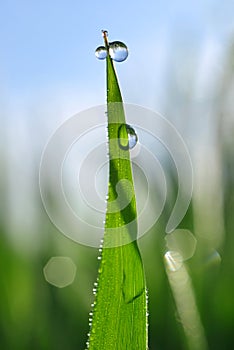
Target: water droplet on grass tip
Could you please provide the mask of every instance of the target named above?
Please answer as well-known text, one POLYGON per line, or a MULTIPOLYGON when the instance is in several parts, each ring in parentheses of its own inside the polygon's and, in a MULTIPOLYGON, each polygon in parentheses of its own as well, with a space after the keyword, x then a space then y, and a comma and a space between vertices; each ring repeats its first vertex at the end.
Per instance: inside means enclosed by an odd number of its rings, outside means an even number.
POLYGON ((102 46, 100 46, 95 50, 95 54, 98 59, 102 60, 106 58, 107 56, 107 51, 106 47, 102 46))
POLYGON ((126 45, 122 42, 118 41, 114 41, 114 42, 109 43, 109 52, 110 56, 114 61, 121 62, 125 60, 128 56, 128 49, 126 45))
POLYGON ((122 124, 119 128, 118 132, 119 146, 124 150, 133 149, 136 145, 138 141, 138 137, 134 129, 134 128, 127 124, 122 124))

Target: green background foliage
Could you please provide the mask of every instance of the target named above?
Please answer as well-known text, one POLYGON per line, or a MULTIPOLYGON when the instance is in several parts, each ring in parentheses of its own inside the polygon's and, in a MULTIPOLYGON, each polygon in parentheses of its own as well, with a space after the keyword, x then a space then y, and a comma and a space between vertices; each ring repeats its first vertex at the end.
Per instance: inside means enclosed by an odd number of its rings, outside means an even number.
MULTIPOLYGON (((20 32, 16 12, 9 27, 16 23, 15 31, 23 38, 11 36, 23 51, 18 60, 13 51, 10 56, 14 70, 4 88, 8 89, 11 82, 16 96, 12 104, 11 95, 6 104, 2 102, 1 113, 2 117, 0 160, 1 174, 0 183, 0 346, 2 350, 53 349, 84 349, 89 330, 88 317, 94 297, 92 290, 99 266, 97 249, 76 244, 62 235, 49 220, 42 205, 38 185, 38 171, 40 156, 48 135, 59 123, 77 111, 79 95, 76 89, 72 98, 66 90, 68 105, 74 104, 66 110, 59 97, 65 93, 55 95, 54 87, 48 92, 45 78, 51 70, 58 52, 66 50, 63 45, 52 49, 52 42, 62 43, 55 39, 55 33, 46 41, 51 23, 50 18, 46 18, 47 26, 37 21, 38 10, 43 18, 47 10, 42 7, 34 10, 29 22, 23 21, 24 33, 20 32), (70 256, 77 267, 77 275, 73 284, 63 289, 56 288, 46 282, 43 275, 43 268, 51 256, 70 256), (38 23, 45 32, 34 54, 41 59, 40 64, 33 66, 30 48, 39 29, 29 30, 38 23), (30 96, 29 76, 33 78, 34 96, 43 90, 45 95, 32 102, 30 96), (56 117, 53 126, 44 125, 44 114, 48 120, 55 108, 56 117), (29 142, 27 152, 16 146, 24 142, 26 137, 29 142), (30 178, 30 192, 24 183, 30 178), (21 81, 13 81, 17 72, 21 81), (43 72, 38 69, 44 61, 43 72), (28 117, 22 122, 24 111, 28 117), (56 109, 64 109, 64 115, 56 109), (47 58, 52 60, 47 67, 47 58), (20 114, 15 113, 23 106, 20 114), (42 57, 41 52, 49 54, 42 57), (25 68, 31 63, 30 70, 25 68), (42 108, 46 102, 49 106, 42 108)), ((199 64, 203 62, 196 50, 202 55, 202 49, 190 45, 194 38, 192 31, 187 31, 187 40, 182 34, 193 14, 177 17, 170 14, 176 23, 183 24, 176 41, 169 51, 170 58, 162 51, 163 60, 147 69, 148 60, 154 61, 160 53, 160 46, 152 53, 153 40, 150 36, 150 48, 142 46, 153 28, 158 31, 156 23, 161 15, 161 11, 152 11, 150 5, 147 12, 151 16, 145 32, 140 25, 145 4, 138 17, 132 16, 133 9, 127 12, 121 34, 117 39, 124 40, 127 26, 136 40, 135 49, 128 38, 131 53, 125 73, 127 78, 120 72, 126 102, 146 104, 151 100, 154 106, 176 125, 188 144, 195 170, 194 194, 188 212, 179 227, 191 229, 197 239, 197 249, 195 255, 186 264, 192 280, 194 292, 210 350, 233 349, 234 337, 233 331, 234 317, 233 291, 234 260, 233 256, 234 240, 234 162, 233 125, 234 106, 233 85, 233 71, 234 53, 232 36, 226 41, 221 65, 211 71, 211 77, 206 71, 216 57, 207 57, 208 63, 203 71, 199 64), (158 86, 159 74, 164 68, 166 73, 163 77, 164 84, 158 86), (132 17, 136 24, 130 28, 127 17, 132 17), (214 239, 218 231, 221 238, 217 244, 214 239), (221 261, 214 255, 216 249, 220 255, 221 261), (201 84, 204 74, 208 80, 201 84), (147 92, 147 97, 142 97, 143 90, 147 92), (162 67, 165 55, 168 59, 162 67), (162 89, 165 93, 161 100, 162 89), (214 182, 214 175, 219 178, 214 182), (212 77, 217 78, 213 84, 212 77), (134 56, 134 50, 139 54, 134 56), (137 55, 138 61, 133 60, 137 55)), ((165 251, 165 226, 173 204, 168 202, 158 222, 139 242, 146 275, 149 298, 149 349, 188 349, 164 268, 163 259, 165 251)), ((217 14, 211 24, 212 7, 203 11, 204 5, 202 1, 201 12, 211 31, 215 28, 219 33, 221 20, 217 14)), ((55 86, 63 84, 59 69, 64 67, 63 76, 67 78, 69 62, 64 66, 65 59, 61 59, 51 75, 56 77, 55 86)), ((86 55, 80 63, 80 45, 78 45, 70 78, 79 64, 82 68, 84 63, 90 64, 96 58, 86 55)), ((172 185, 170 194, 173 200, 178 189, 174 170, 168 165, 167 173, 172 185)), ((74 11, 73 26, 69 33, 74 33, 77 23, 78 10, 74 11)), ((95 37, 90 45, 85 48, 85 53, 90 53, 97 43, 95 37)), ((220 14, 223 22, 229 22, 224 15, 224 5, 220 3, 220 14)), ((10 49, 17 47, 2 30, 10 49)), ((89 95, 88 106, 97 103, 93 94, 89 95)), ((153 188, 155 198, 152 207, 157 203, 157 182, 153 188)), ((101 27, 95 23, 91 33, 96 33, 101 27)), ((194 30, 201 29, 199 17, 194 30)), ((90 85, 80 87, 90 93, 90 85)), ((88 76, 94 84, 93 75, 96 68, 88 76)), ((50 12, 52 19, 55 6, 51 5, 50 12)), ((71 47, 75 47, 77 37, 73 38, 71 47)), ((59 19, 56 27, 64 30, 59 19)), ((109 16, 109 30, 114 16, 109 16)), ((115 34, 119 33, 119 16, 115 34)), ((83 40, 86 33, 82 32, 85 25, 80 29, 83 40)), ((72 49, 66 58, 74 57, 72 49)), ((80 83, 78 73, 75 78, 79 87, 80 83)), ((104 85, 100 78, 99 90, 104 85)), ((105 93, 103 88, 101 100, 105 98, 105 93)), ((16 8, 22 16, 24 10, 16 8)), ((168 13, 167 3, 164 11, 168 13)), ((63 40, 65 44, 69 34, 63 40)), ((83 74, 88 75, 88 68, 83 74)), ((8 13, 13 11, 12 5, 8 13)), ((233 11, 227 11, 231 16, 233 11)))

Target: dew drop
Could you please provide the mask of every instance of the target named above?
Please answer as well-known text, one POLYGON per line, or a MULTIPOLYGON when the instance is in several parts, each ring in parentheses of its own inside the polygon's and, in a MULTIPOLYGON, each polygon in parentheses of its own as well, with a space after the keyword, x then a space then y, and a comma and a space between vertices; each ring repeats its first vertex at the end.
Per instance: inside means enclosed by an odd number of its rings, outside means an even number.
POLYGON ((133 149, 136 145, 138 141, 138 137, 134 129, 134 128, 127 124, 122 124, 119 128, 118 132, 119 146, 124 150, 133 149))
POLYGON ((95 54, 98 59, 102 60, 106 58, 107 56, 107 51, 106 47, 102 46, 100 46, 95 50, 95 54))
POLYGON ((110 56, 114 61, 121 62, 125 60, 128 56, 128 49, 126 45, 122 42, 118 41, 114 41, 114 42, 109 43, 109 52, 110 56))

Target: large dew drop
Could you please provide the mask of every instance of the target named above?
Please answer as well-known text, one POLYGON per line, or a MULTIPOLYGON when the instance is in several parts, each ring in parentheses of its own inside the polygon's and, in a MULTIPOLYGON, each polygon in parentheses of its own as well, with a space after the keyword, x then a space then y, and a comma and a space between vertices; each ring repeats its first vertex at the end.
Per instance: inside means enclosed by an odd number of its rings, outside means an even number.
POLYGON ((133 149, 136 145, 138 141, 138 137, 134 129, 134 128, 127 124, 122 124, 119 128, 118 132, 119 146, 124 150, 133 149))
POLYGON ((95 50, 95 54, 98 59, 102 60, 106 58, 107 56, 107 51, 106 47, 102 46, 100 46, 95 50))
POLYGON ((122 42, 118 41, 114 41, 109 44, 109 52, 110 56, 114 61, 121 62, 125 60, 128 56, 128 49, 126 45, 122 42))

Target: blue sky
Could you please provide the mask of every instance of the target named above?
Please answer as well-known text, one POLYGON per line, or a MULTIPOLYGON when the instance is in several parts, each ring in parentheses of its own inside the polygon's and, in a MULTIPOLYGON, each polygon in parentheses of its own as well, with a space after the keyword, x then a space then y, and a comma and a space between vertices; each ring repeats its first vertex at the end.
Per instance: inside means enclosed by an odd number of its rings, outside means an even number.
POLYGON ((3 120, 10 135, 8 139, 15 139, 15 132, 23 132, 18 142, 28 135, 32 135, 36 146, 36 137, 42 147, 48 137, 59 124, 71 116, 86 108, 105 103, 105 62, 96 59, 94 53, 96 47, 102 44, 101 29, 108 29, 110 40, 122 40, 128 45, 130 53, 126 61, 116 65, 123 96, 126 103, 135 103, 157 110, 171 119, 181 119, 181 111, 188 94, 194 93, 193 98, 207 98, 210 94, 210 87, 215 85, 215 78, 219 79, 224 69, 224 58, 234 37, 234 23, 233 19, 234 7, 233 1, 206 0, 190 1, 179 0, 169 1, 140 1, 130 2, 122 0, 101 2, 93 1, 54 1, 8 0, 1 3, 0 20, 0 40, 1 44, 0 61, 0 85, 1 95, 0 102, 3 120), (41 135, 36 131, 41 128, 41 135))
MULTIPOLYGON (((103 84, 103 71, 101 62, 96 62, 92 51, 103 41, 100 34, 101 29, 108 29, 111 38, 127 42, 131 53, 131 61, 140 63, 139 69, 142 65, 149 68, 147 64, 147 58, 151 53, 149 49, 157 53, 157 46, 160 36, 164 36, 180 48, 189 44, 198 42, 206 35, 212 35, 221 40, 231 29, 234 6, 232 0, 221 2, 217 0, 209 1, 142 1, 129 2, 121 0, 117 2, 109 1, 104 2, 84 1, 20 1, 2 1, 1 8, 1 55, 0 59, 3 88, 6 87, 10 94, 15 90, 26 92, 43 88, 44 86, 65 85, 83 86, 87 89, 91 82, 101 81, 103 84)), ((130 66, 126 66, 125 70, 129 70, 130 66)))
POLYGON ((162 1, 139 1, 129 2, 125 0, 100 2, 94 1, 60 1, 6 0, 1 2, 0 21, 0 40, 1 44, 0 59, 0 102, 2 125, 0 138, 3 146, 1 150, 7 162, 7 180, 11 225, 16 224, 11 230, 18 232, 18 227, 24 222, 24 232, 33 232, 36 212, 33 205, 38 185, 35 181, 35 166, 38 167, 41 153, 49 137, 62 122, 84 109, 105 103, 105 63, 96 59, 94 53, 96 47, 102 44, 101 29, 108 29, 110 41, 117 40, 125 41, 129 48, 129 58, 124 62, 116 65, 123 96, 126 103, 140 104, 158 111, 174 122, 189 146, 191 133, 196 142, 203 132, 209 130, 212 110, 213 88, 225 69, 224 58, 234 37, 234 4, 232 0, 162 1), (33 218, 29 223, 28 217, 33 218))
POLYGON ((168 113, 171 120, 168 101, 176 101, 177 105, 182 104, 192 84, 202 97, 209 95, 209 86, 214 85, 214 77, 218 77, 224 68, 223 56, 228 52, 234 33, 234 23, 233 19, 234 7, 233 1, 206 0, 190 1, 179 0, 171 1, 141 1, 129 2, 121 0, 117 2, 109 1, 104 2, 90 1, 49 1, 9 0, 2 1, 0 15, 0 40, 1 44, 0 63, 0 87, 2 94, 0 99, 1 109, 4 113, 3 118, 12 126, 11 121, 17 122, 21 128, 24 122, 34 124, 31 128, 53 121, 48 134, 61 122, 83 109, 105 103, 105 63, 96 59, 94 53, 96 47, 102 44, 101 29, 108 29, 110 40, 121 40, 127 44, 130 52, 129 57, 125 62, 116 65, 123 96, 125 102, 140 104, 157 110, 162 113, 168 113))

